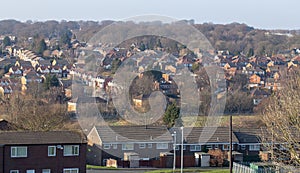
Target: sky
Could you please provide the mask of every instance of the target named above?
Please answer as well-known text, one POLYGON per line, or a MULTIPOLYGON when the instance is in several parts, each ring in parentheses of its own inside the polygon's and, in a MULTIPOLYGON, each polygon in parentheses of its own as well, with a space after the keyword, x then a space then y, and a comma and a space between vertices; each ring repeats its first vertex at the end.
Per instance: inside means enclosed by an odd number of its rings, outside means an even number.
POLYGON ((166 16, 177 19, 194 19, 196 23, 203 23, 207 22, 225 24, 234 22, 243 23, 261 29, 300 29, 300 24, 299 20, 300 14, 300 0, 84 0, 80 1, 72 0, 1 0, 0 20, 13 19, 22 21, 33 20, 31 21, 62 20, 93 20, 97 21, 106 20, 121 20, 135 16, 150 15, 148 14, 166 16))

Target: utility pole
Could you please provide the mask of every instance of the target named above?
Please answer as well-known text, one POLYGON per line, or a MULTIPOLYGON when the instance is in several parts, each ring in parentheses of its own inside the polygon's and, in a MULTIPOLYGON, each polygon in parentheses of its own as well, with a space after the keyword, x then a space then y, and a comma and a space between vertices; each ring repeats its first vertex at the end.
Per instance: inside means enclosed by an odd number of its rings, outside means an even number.
POLYGON ((174 156, 173 161, 173 173, 175 173, 176 165, 176 131, 173 131, 175 132, 171 135, 174 137, 173 150, 174 154, 173 152, 173 158, 174 156))
POLYGON ((184 140, 183 135, 184 137, 183 128, 184 128, 182 125, 181 130, 181 171, 179 172, 183 173, 183 138, 184 140))
POLYGON ((233 167, 232 163, 233 165, 232 156, 232 115, 230 115, 230 120, 229 135, 229 142, 230 140, 229 144, 230 142, 229 151, 229 167, 230 173, 234 172, 233 171, 233 167))

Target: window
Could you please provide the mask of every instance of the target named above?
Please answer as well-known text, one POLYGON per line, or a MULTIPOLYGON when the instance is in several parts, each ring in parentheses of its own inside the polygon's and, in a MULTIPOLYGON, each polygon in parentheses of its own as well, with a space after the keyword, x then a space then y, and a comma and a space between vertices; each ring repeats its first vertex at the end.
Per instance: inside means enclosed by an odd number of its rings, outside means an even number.
POLYGON ((246 149, 246 145, 240 145, 241 149, 241 150, 245 150, 246 149))
POLYGON ((75 156, 79 155, 79 145, 64 145, 64 156, 75 156))
POLYGON ((179 145, 176 145, 175 148, 175 150, 179 150, 179 145))
POLYGON ((156 146, 157 149, 168 149, 168 143, 157 143, 156 146))
POLYGON ((26 173, 35 173, 35 170, 26 170, 26 173))
POLYGON ((186 150, 186 145, 183 145, 183 150, 186 150))
POLYGON ((190 145, 190 151, 201 151, 201 145, 190 145))
POLYGON ((10 170, 10 173, 19 173, 19 171, 17 170, 10 170))
POLYGON ((48 156, 56 156, 56 146, 48 146, 48 156))
POLYGON ((104 144, 103 147, 105 149, 110 149, 110 144, 104 144))
POLYGON ((11 157, 27 157, 27 147, 11 147, 11 157))
POLYGON ((148 148, 152 148, 152 143, 149 143, 148 146, 148 148))
POLYGON ((79 173, 79 169, 77 168, 66 168, 68 169, 64 169, 63 172, 64 173, 79 173))
POLYGON ((127 144, 122 144, 122 150, 134 150, 134 144, 132 143, 125 143, 127 144))
POLYGON ((42 173, 51 173, 51 170, 49 169, 42 169, 42 173))
POLYGON ((145 143, 141 143, 140 145, 139 143, 139 148, 143 149, 147 146, 146 145, 145 143))
MULTIPOLYGON (((223 150, 229 150, 230 148, 229 149, 230 145, 228 144, 224 144, 223 146, 223 150)), ((232 143, 232 150, 234 150, 234 147, 232 143)))
POLYGON ((254 144, 256 145, 249 145, 249 150, 252 151, 259 151, 260 149, 260 145, 258 144, 254 144))
POLYGON ((224 144, 223 146, 223 150, 229 150, 229 145, 228 144, 224 144))
POLYGON ((117 144, 113 144, 113 149, 117 149, 117 144))
POLYGON ((206 149, 212 149, 212 145, 206 145, 206 149))

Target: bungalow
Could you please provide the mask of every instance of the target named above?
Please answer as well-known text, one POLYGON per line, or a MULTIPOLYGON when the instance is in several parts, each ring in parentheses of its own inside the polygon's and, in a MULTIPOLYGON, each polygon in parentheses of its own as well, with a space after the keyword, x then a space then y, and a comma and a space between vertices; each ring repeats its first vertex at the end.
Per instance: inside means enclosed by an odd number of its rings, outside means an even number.
POLYGON ((8 131, 10 132, 0 132, 0 172, 3 173, 24 173, 22 172, 31 173, 39 172, 46 173, 54 172, 71 173, 86 173, 86 139, 80 134, 76 132, 66 131, 33 132, 28 131, 24 132, 8 131))

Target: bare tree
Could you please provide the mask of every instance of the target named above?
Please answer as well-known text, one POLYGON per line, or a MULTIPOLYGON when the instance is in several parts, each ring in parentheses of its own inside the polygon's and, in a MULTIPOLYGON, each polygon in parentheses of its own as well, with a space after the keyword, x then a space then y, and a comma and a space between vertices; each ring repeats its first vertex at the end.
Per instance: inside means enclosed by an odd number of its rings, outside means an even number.
POLYGON ((267 138, 263 137, 262 139, 271 153, 273 161, 280 162, 289 165, 300 166, 300 80, 299 71, 295 71, 283 77, 282 85, 284 87, 271 96, 263 114, 262 119, 266 126, 267 130, 267 138))
POLYGON ((4 104, 1 105, 2 109, 5 110, 5 113, 9 121, 14 124, 16 129, 19 130, 48 131, 51 130, 58 130, 64 128, 65 123, 68 117, 66 105, 60 103, 60 101, 53 98, 58 98, 59 94, 59 88, 52 88, 49 90, 41 90, 39 84, 30 86, 30 90, 27 90, 25 94, 20 92, 15 91, 10 97, 4 100, 4 104))

